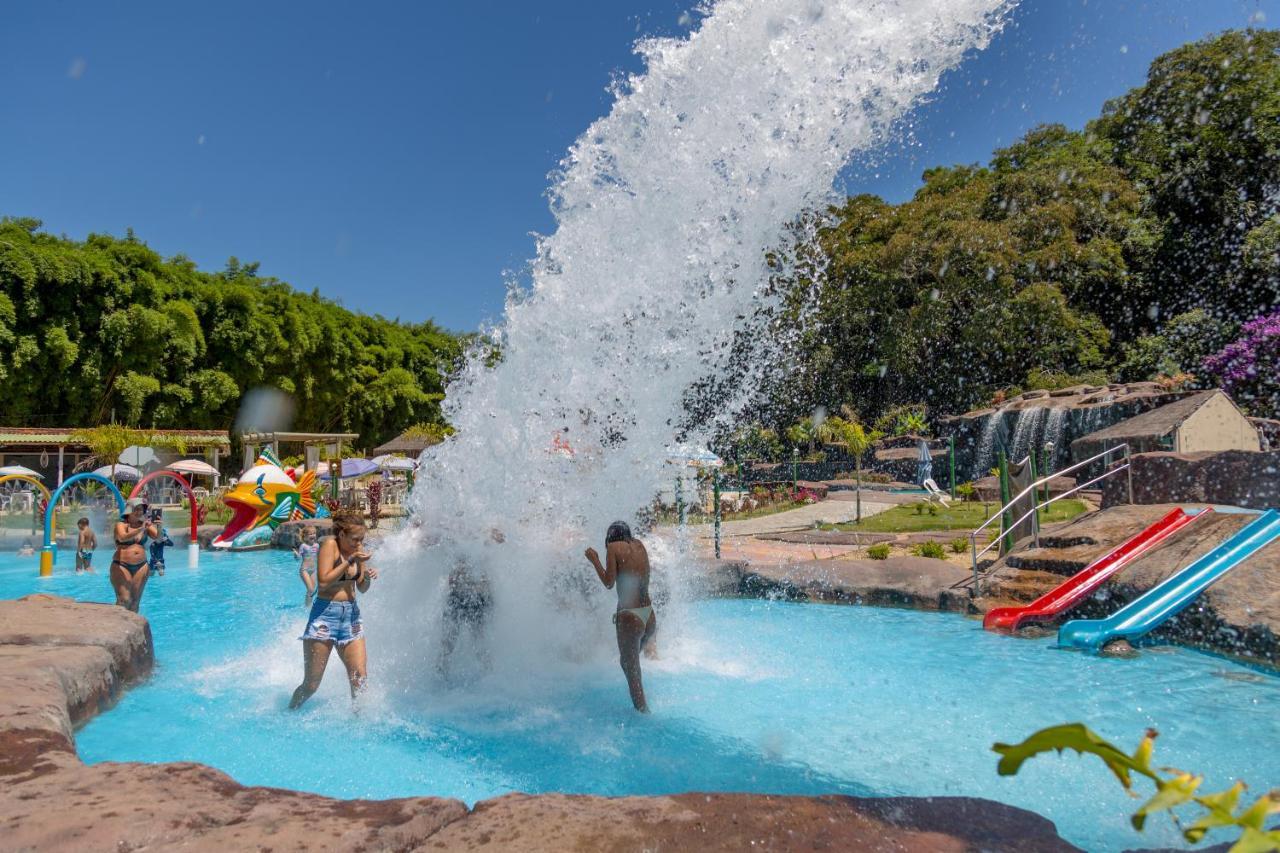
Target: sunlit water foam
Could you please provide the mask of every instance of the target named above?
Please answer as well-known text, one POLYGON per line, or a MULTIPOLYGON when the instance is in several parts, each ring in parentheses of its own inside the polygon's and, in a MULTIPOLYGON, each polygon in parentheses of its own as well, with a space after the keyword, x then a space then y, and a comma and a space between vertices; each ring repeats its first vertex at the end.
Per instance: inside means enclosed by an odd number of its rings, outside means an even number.
MULTIPOLYGON (((763 305, 771 273, 766 252, 787 242, 789 227, 832 200, 832 181, 854 151, 885 141, 894 122, 936 86, 940 75, 992 38, 1010 5, 1006 0, 888 0, 868 2, 726 0, 706 7, 700 26, 683 39, 645 39, 636 46, 647 70, 616 84, 613 109, 583 132, 562 162, 549 193, 557 225, 554 234, 539 239, 528 286, 510 294, 502 323, 490 333, 498 352, 475 353, 449 390, 444 409, 458 434, 426 454, 412 501, 414 525, 382 547, 383 578, 365 601, 367 631, 390 678, 379 688, 408 697, 433 683, 447 573, 461 559, 489 573, 494 585, 495 609, 486 634, 493 651, 493 672, 475 686, 520 692, 617 659, 611 627, 599 617, 613 608, 581 554, 615 517, 633 520, 670 474, 664 457, 683 417, 682 395, 694 382, 723 372, 736 330, 763 305), (501 545, 488 536, 495 527, 506 535, 501 545)), ((655 556, 662 642, 678 650, 690 627, 685 616, 691 585, 688 557, 676 551, 655 556)), ((749 372, 719 411, 724 419, 753 395, 757 378, 749 372)), ((714 424, 702 424, 688 439, 704 439, 714 424)))

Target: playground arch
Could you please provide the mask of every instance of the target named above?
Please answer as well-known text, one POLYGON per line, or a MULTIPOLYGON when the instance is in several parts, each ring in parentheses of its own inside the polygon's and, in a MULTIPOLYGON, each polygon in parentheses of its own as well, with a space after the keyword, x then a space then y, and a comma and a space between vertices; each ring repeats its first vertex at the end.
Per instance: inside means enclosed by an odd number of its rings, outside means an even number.
POLYGON ((58 501, 66 489, 75 484, 86 481, 94 481, 106 486, 111 494, 115 497, 119 514, 123 516, 125 500, 117 486, 107 478, 92 472, 87 472, 74 475, 60 484, 48 499, 45 514, 43 547, 40 554, 40 576, 51 576, 55 551, 53 541, 53 519, 58 501))
POLYGON ((187 497, 190 509, 190 542, 198 542, 198 509, 196 500, 189 482, 178 473, 163 468, 146 475, 138 481, 131 491, 129 498, 141 497, 145 485, 162 478, 168 478, 177 482, 187 497))
POLYGON ((9 475, 0 476, 0 485, 13 481, 19 481, 27 483, 36 487, 43 493, 46 504, 46 508, 51 505, 51 493, 47 486, 42 482, 36 478, 29 475, 19 474, 11 474, 9 475))

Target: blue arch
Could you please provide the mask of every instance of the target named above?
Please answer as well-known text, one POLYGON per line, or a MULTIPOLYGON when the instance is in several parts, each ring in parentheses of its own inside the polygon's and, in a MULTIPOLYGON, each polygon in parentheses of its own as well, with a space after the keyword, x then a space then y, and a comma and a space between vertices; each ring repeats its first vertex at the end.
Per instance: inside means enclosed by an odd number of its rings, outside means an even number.
POLYGON ((74 475, 63 482, 53 493, 49 500, 46 508, 44 526, 44 547, 49 550, 52 546, 52 525, 55 509, 62 494, 71 485, 88 480, 96 481, 106 486, 116 498, 119 514, 123 517, 125 502, 125 498, 115 484, 107 478, 92 472, 88 472, 74 475))

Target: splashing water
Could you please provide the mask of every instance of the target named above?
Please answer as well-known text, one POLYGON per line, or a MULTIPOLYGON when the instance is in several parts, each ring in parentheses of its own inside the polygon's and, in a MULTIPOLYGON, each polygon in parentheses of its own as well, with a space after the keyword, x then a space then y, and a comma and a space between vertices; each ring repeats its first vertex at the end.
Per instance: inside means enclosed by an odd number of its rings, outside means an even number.
MULTIPOLYGON (((693 383, 724 370, 736 330, 762 306, 771 271, 765 252, 786 243, 788 226, 832 200, 832 181, 854 151, 886 140, 892 125, 972 49, 984 47, 1011 8, 1008 0, 886 0, 879 2, 799 0, 725 0, 703 8, 701 26, 684 39, 646 39, 637 45, 647 70, 616 85, 613 110, 588 128, 565 157, 549 191, 558 229, 538 242, 529 287, 509 295, 503 323, 490 334, 495 348, 476 352, 448 391, 445 409, 458 434, 424 454, 409 529, 383 544, 384 580, 367 600, 368 632, 384 663, 376 668, 415 685, 430 674, 446 576, 460 559, 486 573, 493 586, 495 610, 489 633, 496 666, 508 691, 565 660, 604 660, 614 640, 600 613, 610 608, 581 552, 590 543, 601 549, 604 529, 614 518, 635 519, 670 475, 663 450, 675 440, 683 414, 682 397, 693 383)), ((682 556, 651 539, 651 554, 669 589, 662 610, 665 637, 680 620, 682 556)), ((720 417, 751 397, 758 376, 748 374, 720 417)))

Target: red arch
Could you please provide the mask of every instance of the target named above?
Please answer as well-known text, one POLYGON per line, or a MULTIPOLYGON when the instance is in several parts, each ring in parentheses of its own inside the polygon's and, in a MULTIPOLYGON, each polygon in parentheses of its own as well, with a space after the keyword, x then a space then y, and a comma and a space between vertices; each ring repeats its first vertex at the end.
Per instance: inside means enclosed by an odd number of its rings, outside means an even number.
POLYGON ((166 477, 175 480, 181 487, 187 496, 191 512, 190 527, 190 542, 198 542, 198 509, 195 497, 188 481, 178 473, 165 469, 159 469, 146 475, 135 485, 130 494, 131 499, 140 495, 145 485, 154 480, 166 477))

